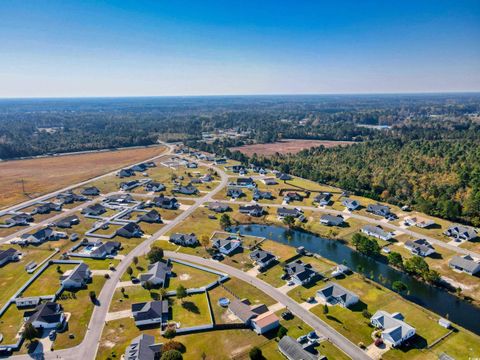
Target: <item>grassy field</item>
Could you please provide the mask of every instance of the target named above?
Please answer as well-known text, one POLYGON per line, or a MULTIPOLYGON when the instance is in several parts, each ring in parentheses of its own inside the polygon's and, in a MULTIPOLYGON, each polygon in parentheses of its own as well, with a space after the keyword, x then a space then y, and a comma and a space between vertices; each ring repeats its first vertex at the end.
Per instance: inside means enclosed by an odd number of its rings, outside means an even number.
POLYGON ((166 149, 162 146, 147 148, 131 149, 107 152, 103 152, 34 159, 0 162, 0 208, 2 208, 48 193, 77 182, 83 181, 133 163, 147 159, 160 154, 166 149), (28 196, 22 192, 22 179, 28 196))
POLYGON ((194 326, 210 324, 211 322, 206 293, 188 295, 183 301, 174 297, 169 298, 169 302, 171 303, 172 320, 177 323, 183 328, 194 326))
POLYGON ((243 146, 230 148, 231 151, 239 151, 249 156, 253 155, 255 153, 258 155, 264 155, 268 156, 273 155, 277 152, 283 154, 290 153, 294 154, 302 150, 314 147, 323 146, 327 148, 341 146, 347 146, 353 144, 353 142, 347 141, 336 141, 314 140, 292 139, 286 139, 281 141, 272 143, 245 145, 243 146))
POLYGON ((27 287, 23 293, 23 297, 37 296, 44 295, 54 295, 56 291, 60 288, 60 278, 61 274, 67 271, 75 268, 79 264, 50 264, 46 269, 29 287, 27 287), (56 270, 59 268, 59 271, 56 270))
POLYGON ((0 317, 0 332, 3 336, 3 340, 0 344, 14 344, 18 340, 16 336, 20 330, 23 323, 23 315, 24 311, 18 310, 15 304, 11 304, 8 308, 6 312, 0 317))

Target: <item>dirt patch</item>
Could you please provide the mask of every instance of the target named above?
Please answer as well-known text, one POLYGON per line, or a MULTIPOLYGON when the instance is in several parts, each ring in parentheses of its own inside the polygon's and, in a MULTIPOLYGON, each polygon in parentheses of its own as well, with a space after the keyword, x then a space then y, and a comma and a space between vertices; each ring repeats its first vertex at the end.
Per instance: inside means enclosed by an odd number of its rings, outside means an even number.
POLYGON ((191 275, 184 273, 179 275, 179 280, 184 281, 191 279, 191 275))
POLYGON ((248 156, 255 154, 260 155, 270 156, 276 153, 286 154, 289 153, 295 154, 302 150, 320 146, 322 145, 328 148, 340 146, 347 146, 353 144, 353 142, 345 141, 312 140, 290 139, 286 139, 278 142, 265 144, 254 144, 230 148, 231 151, 239 151, 248 156))

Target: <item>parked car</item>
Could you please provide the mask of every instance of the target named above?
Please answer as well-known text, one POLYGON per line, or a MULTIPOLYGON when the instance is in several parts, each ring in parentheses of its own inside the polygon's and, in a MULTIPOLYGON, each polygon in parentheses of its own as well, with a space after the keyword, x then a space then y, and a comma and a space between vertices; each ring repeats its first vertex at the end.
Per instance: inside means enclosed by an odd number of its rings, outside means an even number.
POLYGON ((50 331, 49 335, 49 339, 53 341, 54 339, 55 341, 56 335, 56 330, 51 330, 53 331, 50 331))

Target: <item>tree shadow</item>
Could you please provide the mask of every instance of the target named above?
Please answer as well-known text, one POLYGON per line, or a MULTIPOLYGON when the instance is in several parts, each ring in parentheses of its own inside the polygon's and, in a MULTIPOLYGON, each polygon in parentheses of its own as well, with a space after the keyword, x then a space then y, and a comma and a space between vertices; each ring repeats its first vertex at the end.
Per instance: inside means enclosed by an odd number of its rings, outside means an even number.
POLYGON ((329 320, 334 321, 340 324, 343 324, 343 322, 335 317, 331 315, 326 315, 326 318, 329 320))
POLYGON ((188 311, 196 314, 200 314, 200 311, 197 305, 194 303, 190 301, 185 301, 182 303, 182 307, 188 311))

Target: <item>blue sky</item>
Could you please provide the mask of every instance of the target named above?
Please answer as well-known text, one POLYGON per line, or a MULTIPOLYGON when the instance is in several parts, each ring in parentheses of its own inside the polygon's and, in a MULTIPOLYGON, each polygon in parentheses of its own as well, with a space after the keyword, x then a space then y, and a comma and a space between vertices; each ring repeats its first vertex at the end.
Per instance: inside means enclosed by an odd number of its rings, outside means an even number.
POLYGON ((153 95, 270 94, 480 91, 480 1, 403 0, 361 1, 268 1, 208 1, 159 0, 155 1, 57 1, 1 0, 0 5, 0 97, 136 96, 153 95))

